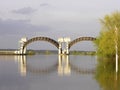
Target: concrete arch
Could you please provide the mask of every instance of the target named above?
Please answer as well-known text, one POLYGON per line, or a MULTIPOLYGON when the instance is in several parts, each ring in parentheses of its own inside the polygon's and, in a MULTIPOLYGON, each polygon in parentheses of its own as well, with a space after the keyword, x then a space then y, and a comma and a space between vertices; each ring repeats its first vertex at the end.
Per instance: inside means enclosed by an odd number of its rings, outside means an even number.
POLYGON ((25 47, 27 47, 27 45, 36 41, 46 41, 52 44, 58 48, 59 48, 59 43, 56 41, 48 37, 34 37, 32 38, 28 40, 26 40, 28 41, 24 43, 23 47, 22 54, 26 54, 24 53, 25 49, 24 51, 25 47))
POLYGON ((93 37, 80 37, 74 40, 69 43, 69 49, 75 44, 81 41, 93 41, 97 39, 93 37))

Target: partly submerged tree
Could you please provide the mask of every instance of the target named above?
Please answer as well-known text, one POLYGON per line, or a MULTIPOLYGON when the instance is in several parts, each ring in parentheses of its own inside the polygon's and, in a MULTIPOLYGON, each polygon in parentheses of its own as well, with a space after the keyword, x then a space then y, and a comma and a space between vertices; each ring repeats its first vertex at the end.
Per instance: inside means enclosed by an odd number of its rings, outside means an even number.
MULTIPOLYGON (((115 66, 116 64, 114 59, 115 59, 114 57, 116 52, 116 50, 115 46, 117 45, 118 49, 118 54, 119 56, 120 57, 120 12, 115 12, 110 15, 106 15, 103 19, 100 19, 101 25, 102 26, 100 34, 95 41, 95 43, 97 47, 97 53, 103 56, 110 56, 108 57, 103 57, 105 58, 98 57, 98 61, 96 69, 96 79, 99 83, 103 90, 118 90, 120 89, 119 85, 120 87, 120 80, 119 75, 120 77, 120 72, 118 71, 117 75, 118 75, 117 79, 116 80, 115 66), (116 31, 117 29, 117 33, 116 31), (112 56, 113 58, 111 58, 112 56), (117 43, 116 42, 117 40, 117 43)), ((119 66, 118 64, 118 68, 120 69, 120 65, 119 66)), ((119 63, 118 61, 119 65, 120 63, 120 62, 119 63)), ((120 60, 120 59, 119 57, 119 60, 120 60)))
POLYGON ((115 56, 115 47, 116 43, 115 43, 117 39, 118 53, 120 56, 120 12, 115 12, 110 15, 106 15, 103 19, 100 19, 101 24, 102 26, 100 34, 97 38, 97 41, 96 39, 95 43, 97 47, 97 53, 101 55, 108 56, 115 56), (115 31, 117 30, 117 35, 115 31))
MULTIPOLYGON (((103 57, 105 58, 98 57, 98 62, 96 68, 95 78, 99 84, 102 89, 103 90, 120 90, 120 72, 118 71, 117 75, 116 76, 115 67, 115 62, 113 61, 116 61, 111 58, 109 58, 103 57)), ((120 69, 120 65, 119 65, 118 66, 119 71, 120 69)), ((120 64, 120 61, 119 63, 120 64)))

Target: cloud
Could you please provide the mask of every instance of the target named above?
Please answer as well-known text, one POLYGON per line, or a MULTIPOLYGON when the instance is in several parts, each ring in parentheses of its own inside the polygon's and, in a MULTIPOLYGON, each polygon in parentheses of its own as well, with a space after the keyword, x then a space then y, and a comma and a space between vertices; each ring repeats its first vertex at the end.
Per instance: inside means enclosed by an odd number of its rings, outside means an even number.
POLYGON ((43 7, 50 6, 48 3, 41 3, 40 6, 43 7))
POLYGON ((14 13, 27 15, 35 12, 37 10, 30 7, 26 7, 16 10, 11 11, 14 13))
POLYGON ((41 3, 40 6, 40 8, 49 9, 54 9, 57 8, 53 5, 49 3, 41 3))
POLYGON ((0 19, 0 35, 4 35, 8 34, 6 35, 11 34, 26 34, 38 32, 46 32, 50 30, 51 29, 47 26, 41 25, 38 26, 30 24, 30 20, 10 20, 12 19, 4 20, 0 19))

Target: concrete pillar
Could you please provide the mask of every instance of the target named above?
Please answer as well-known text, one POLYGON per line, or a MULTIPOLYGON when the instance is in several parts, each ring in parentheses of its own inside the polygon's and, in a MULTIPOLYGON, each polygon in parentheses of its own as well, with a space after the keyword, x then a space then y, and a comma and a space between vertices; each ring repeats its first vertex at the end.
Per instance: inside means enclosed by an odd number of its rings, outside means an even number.
POLYGON ((25 54, 26 54, 26 52, 27 48, 25 47, 23 52, 23 47, 26 42, 27 42, 27 38, 25 36, 24 38, 20 38, 22 39, 18 42, 20 42, 20 47, 19 54, 22 54, 20 55, 25 54))
POLYGON ((69 52, 69 46, 68 48, 69 44, 70 43, 66 42, 66 53, 68 56, 69 52))
POLYGON ((25 46, 23 53, 24 54, 26 54, 27 50, 27 48, 25 46))
POLYGON ((63 43, 59 42, 59 48, 58 53, 61 54, 62 54, 62 44, 63 43))
POLYGON ((58 38, 59 46, 58 53, 59 55, 62 54, 62 48, 63 38, 58 38))
POLYGON ((66 38, 68 37, 64 38, 64 42, 66 43, 66 47, 65 50, 67 55, 69 55, 69 46, 70 38, 66 38))

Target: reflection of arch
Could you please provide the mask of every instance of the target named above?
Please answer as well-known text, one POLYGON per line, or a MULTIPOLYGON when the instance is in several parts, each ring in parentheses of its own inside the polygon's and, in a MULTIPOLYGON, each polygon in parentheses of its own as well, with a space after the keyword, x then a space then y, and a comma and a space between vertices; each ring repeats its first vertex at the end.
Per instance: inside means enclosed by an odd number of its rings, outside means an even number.
POLYGON ((74 40, 69 43, 69 50, 71 47, 72 46, 77 43, 81 41, 93 41, 97 39, 93 37, 80 37, 74 40))
POLYGON ((58 62, 49 67, 43 68, 44 69, 34 67, 31 65, 27 64, 27 61, 26 56, 22 55, 17 57, 19 58, 18 59, 20 67, 20 71, 22 76, 25 76, 27 72, 29 72, 37 74, 47 74, 51 72, 56 71, 58 68, 58 74, 61 75, 70 75, 71 74, 71 70, 72 70, 80 74, 94 74, 95 73, 95 69, 86 69, 80 68, 75 65, 74 66, 71 62, 70 64, 69 55, 62 55, 64 56, 59 55, 58 58, 58 62))
POLYGON ((80 74, 94 74, 95 73, 95 69, 88 69, 80 68, 72 64, 69 59, 69 55, 65 55, 61 56, 59 55, 58 69, 58 74, 61 75, 65 75, 63 74, 68 75, 72 74, 71 73, 71 69, 72 70, 80 74))
POLYGON ((95 73, 95 69, 86 69, 80 68, 70 63, 71 68, 74 72, 75 71, 80 74, 94 74, 95 73))
POLYGON ((58 42, 48 37, 35 37, 33 38, 32 38, 28 40, 27 39, 27 43, 26 41, 23 46, 23 51, 22 49, 23 52, 21 53, 23 53, 26 46, 31 43, 37 41, 45 41, 49 42, 54 45, 58 48, 59 48, 59 46, 58 42))
POLYGON ((58 64, 56 63, 53 65, 49 67, 43 69, 39 68, 36 68, 31 65, 27 64, 27 61, 26 56, 20 56, 21 61, 20 59, 19 62, 20 60, 20 67, 21 75, 26 75, 27 72, 29 72, 37 74, 46 74, 56 70, 58 64))
POLYGON ((58 63, 54 64, 53 66, 42 69, 36 68, 31 65, 26 64, 28 65, 26 65, 28 73, 29 72, 30 72, 38 74, 46 74, 56 70, 57 64, 58 63))

